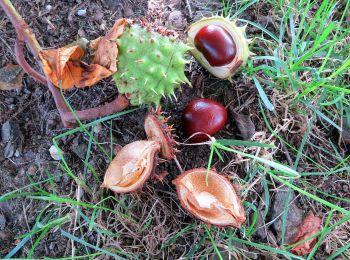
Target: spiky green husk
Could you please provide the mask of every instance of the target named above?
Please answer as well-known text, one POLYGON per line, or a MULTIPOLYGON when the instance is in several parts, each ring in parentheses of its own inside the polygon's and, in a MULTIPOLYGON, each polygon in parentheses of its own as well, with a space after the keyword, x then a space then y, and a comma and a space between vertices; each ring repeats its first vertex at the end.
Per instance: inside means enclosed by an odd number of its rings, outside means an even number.
POLYGON ((158 106, 162 97, 173 95, 175 98, 175 89, 183 82, 189 83, 184 73, 185 65, 187 61, 183 56, 190 48, 183 43, 174 41, 174 40, 154 32, 150 32, 138 25, 131 25, 118 40, 119 53, 118 54, 118 70, 114 75, 114 79, 120 93, 124 94, 129 98, 132 105, 151 104, 158 106))

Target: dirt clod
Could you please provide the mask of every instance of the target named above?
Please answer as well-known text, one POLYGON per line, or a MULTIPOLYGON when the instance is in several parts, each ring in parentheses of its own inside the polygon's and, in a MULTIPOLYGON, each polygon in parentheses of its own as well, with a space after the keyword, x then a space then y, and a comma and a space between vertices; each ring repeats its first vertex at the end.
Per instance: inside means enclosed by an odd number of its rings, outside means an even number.
POLYGON ((187 25, 184 19, 181 11, 175 10, 170 13, 166 22, 166 26, 171 29, 178 30, 183 30, 186 26, 187 25))

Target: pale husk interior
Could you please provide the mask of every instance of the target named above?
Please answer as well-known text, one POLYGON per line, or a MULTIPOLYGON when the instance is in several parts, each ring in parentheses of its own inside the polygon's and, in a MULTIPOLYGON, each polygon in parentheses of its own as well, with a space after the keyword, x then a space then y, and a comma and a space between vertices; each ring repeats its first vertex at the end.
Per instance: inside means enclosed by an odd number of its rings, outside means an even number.
POLYGON ((117 193, 122 192, 128 192, 133 191, 141 187, 145 181, 149 178, 153 169, 155 156, 160 148, 160 143, 153 141, 136 141, 125 146, 120 150, 107 169, 102 186, 110 189, 117 193))
POLYGON ((179 194, 180 199, 184 207, 188 209, 193 214, 200 219, 211 224, 225 226, 232 226, 239 227, 245 218, 241 203, 237 195, 230 182, 222 176, 213 171, 209 171, 208 176, 208 181, 206 182, 207 169, 195 169, 190 171, 186 172, 175 181, 179 194))

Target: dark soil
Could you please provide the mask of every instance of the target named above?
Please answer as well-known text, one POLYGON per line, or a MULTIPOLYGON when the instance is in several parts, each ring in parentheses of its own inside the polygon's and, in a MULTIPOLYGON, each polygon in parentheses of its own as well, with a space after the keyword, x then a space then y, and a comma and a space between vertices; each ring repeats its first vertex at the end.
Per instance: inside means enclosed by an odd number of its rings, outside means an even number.
MULTIPOLYGON (((39 84, 26 75, 23 81, 23 88, 5 92, 0 90, 0 127, 8 120, 19 126, 17 136, 22 136, 15 144, 15 154, 9 158, 5 158, 5 144, 0 141, 0 196, 30 184, 54 177, 54 183, 45 183, 41 188, 49 192, 53 190, 61 197, 76 199, 77 184, 62 169, 58 162, 52 159, 49 152, 53 137, 66 131, 62 124, 51 95, 47 87, 39 84)), ((124 205, 129 208, 129 215, 140 222, 135 223, 123 217, 105 213, 96 216, 96 223, 118 235, 101 237, 86 225, 75 231, 77 237, 84 237, 85 241, 103 248, 122 249, 141 258, 162 259, 177 259, 186 255, 205 233, 204 229, 191 231, 176 241, 173 247, 163 250, 162 245, 166 239, 196 221, 180 208, 171 180, 180 173, 176 165, 173 161, 164 163, 162 161, 157 169, 158 173, 166 171, 170 173, 162 183, 150 181, 140 193, 116 197, 123 202, 117 203, 108 202, 103 205, 125 213, 124 205), (147 221, 150 211, 155 218, 148 229, 140 232, 140 225, 147 221)), ((94 39, 106 33, 116 19, 123 17, 139 19, 145 15, 148 1, 122 1, 104 0, 88 1, 72 0, 58 1, 48 0, 36 1, 13 1, 18 11, 28 23, 42 46, 53 48, 66 45, 80 37, 94 39), (76 15, 77 10, 86 8, 87 12, 85 16, 80 17, 76 15)), ((186 104, 194 98, 203 97, 215 99, 231 109, 240 107, 239 112, 250 116, 257 132, 261 132, 263 137, 260 141, 267 139, 270 135, 262 118, 258 102, 258 95, 254 86, 250 79, 237 75, 232 82, 222 81, 212 77, 194 61, 188 68, 187 75, 192 84, 192 88, 185 85, 176 93, 177 101, 165 100, 162 106, 165 115, 171 116, 169 123, 174 125, 179 143, 186 140, 181 125, 182 112, 186 104)), ((22 240, 19 236, 31 230, 40 212, 46 207, 50 208, 50 214, 63 215, 75 215, 72 205, 59 206, 51 202, 36 200, 25 197, 0 202, 0 256, 4 256, 22 240)), ((141 108, 137 111, 99 125, 99 131, 95 131, 95 138, 109 151, 111 128, 115 150, 128 143, 146 138, 142 123, 148 108, 141 108)), ((284 119, 293 119, 294 123, 280 133, 293 146, 299 147, 309 116, 303 117, 291 110, 287 111, 283 105, 287 103, 277 90, 267 90, 270 98, 277 105, 275 113, 268 113, 268 119, 273 127, 284 124, 284 119)), ((112 100, 117 94, 117 89, 110 80, 105 80, 97 85, 88 89, 70 90, 65 93, 74 109, 80 109, 97 106, 112 100)), ((35 249, 33 257, 69 257, 72 253, 72 242, 61 234, 61 230, 72 230, 74 225, 72 220, 49 232, 35 249)), ((66 160, 75 175, 82 176, 84 167, 83 160, 87 151, 88 137, 85 133, 78 133, 59 139, 59 145, 65 155, 66 160)), ((0 68, 11 63, 16 64, 13 48, 16 37, 15 30, 0 9, 0 68)), ((198 146, 181 145, 177 157, 181 165, 185 169, 207 166, 210 148, 206 145, 198 146)), ((225 174, 246 178, 246 166, 239 157, 231 153, 223 153, 224 161, 215 156, 212 164, 218 170, 223 169, 225 174)), ((349 182, 337 182, 338 176, 333 176, 328 179, 316 179, 308 180, 315 186, 324 191, 340 197, 349 197, 349 182)), ((81 200, 92 204, 100 201, 102 197, 113 193, 99 189, 100 183, 90 171, 84 178, 92 192, 81 191, 81 200)), ((93 144, 89 162, 101 181, 108 164, 106 157, 93 144)), ((245 11, 243 18, 267 23, 268 7, 266 4, 245 11)), ((231 113, 228 123, 216 138, 238 139, 242 138, 231 113)), ((295 155, 290 153, 279 144, 273 155, 275 159, 288 165, 295 160, 295 155)), ((325 145, 322 140, 331 138, 331 128, 314 125, 313 130, 319 137, 312 142, 317 145, 325 145)), ((328 213, 326 209, 317 204, 313 204, 300 195, 298 201, 299 206, 306 211, 311 207, 319 214, 328 213)), ((306 146, 303 152, 318 162, 323 162, 328 156, 310 146, 306 146)), ((245 196, 246 200, 257 204, 263 191, 261 184, 245 196)), ((208 6, 201 6, 198 0, 192 7, 195 15, 218 8, 219 4, 208 6)), ((26 257, 37 236, 33 236, 29 241, 15 256, 26 257)), ((75 242, 75 256, 95 252, 75 242)), ((181 11, 187 23, 191 22, 184 1, 180 1, 176 8, 181 11)), ((298 171, 319 171, 301 159, 298 171)), ((268 239, 256 237, 255 243, 268 243, 268 239)), ((23 191, 34 195, 37 190, 32 187, 23 191)), ((35 65, 34 60, 28 54, 28 61, 35 65)), ((333 162, 325 161, 324 165, 333 166, 333 162)), ((93 211, 82 211, 90 217, 93 211)), ((254 29, 248 29, 248 34, 255 34, 254 29)), ((339 206, 350 207, 343 202, 339 206)), ((274 236, 272 228, 269 235, 274 236)), ((205 253, 205 247, 199 251, 205 253)))

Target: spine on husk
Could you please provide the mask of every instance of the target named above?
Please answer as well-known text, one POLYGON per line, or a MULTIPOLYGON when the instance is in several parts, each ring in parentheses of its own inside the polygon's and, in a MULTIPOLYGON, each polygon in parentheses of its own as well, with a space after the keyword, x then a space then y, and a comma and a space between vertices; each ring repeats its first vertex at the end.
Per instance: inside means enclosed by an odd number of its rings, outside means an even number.
POLYGON ((124 94, 129 98, 132 105, 151 104, 158 106, 162 97, 171 96, 175 97, 175 89, 182 83, 189 83, 184 73, 186 61, 184 55, 191 48, 183 43, 144 28, 139 25, 133 24, 128 26, 126 30, 118 40, 118 47, 119 51, 118 58, 118 70, 114 75, 114 79, 120 93, 124 94))

